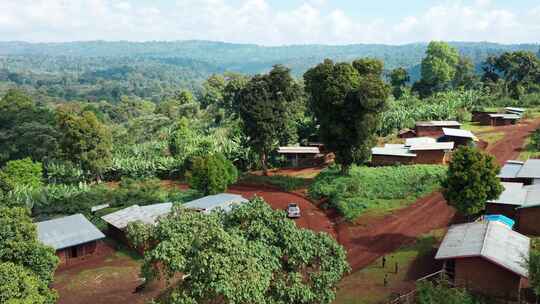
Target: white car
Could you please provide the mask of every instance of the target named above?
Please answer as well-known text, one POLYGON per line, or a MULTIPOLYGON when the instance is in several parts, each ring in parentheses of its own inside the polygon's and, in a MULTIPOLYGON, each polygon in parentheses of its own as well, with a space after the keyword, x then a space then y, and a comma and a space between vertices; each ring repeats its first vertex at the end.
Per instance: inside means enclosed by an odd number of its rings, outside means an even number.
POLYGON ((300 208, 299 208, 298 204, 294 203, 289 203, 287 209, 287 216, 290 218, 300 218, 301 214, 300 208))

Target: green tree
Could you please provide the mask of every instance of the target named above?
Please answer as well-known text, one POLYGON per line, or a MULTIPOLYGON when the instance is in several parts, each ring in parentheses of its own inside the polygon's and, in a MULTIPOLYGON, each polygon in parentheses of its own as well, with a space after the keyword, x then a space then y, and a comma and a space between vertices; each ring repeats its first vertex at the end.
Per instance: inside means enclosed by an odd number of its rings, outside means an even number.
POLYGON ((347 63, 334 64, 331 60, 325 60, 324 62, 306 72, 304 76, 307 91, 310 96, 310 105, 316 119, 320 126, 319 135, 326 148, 335 153, 337 162, 342 166, 342 172, 346 173, 353 162, 363 163, 369 160, 371 149, 377 140, 375 135, 380 123, 380 114, 384 111, 389 93, 389 89, 381 79, 380 75, 376 76, 372 74, 363 75, 351 65, 347 63))
POLYGON ((29 210, 22 208, 14 208, 0 207, 0 238, 3 242, 0 242, 0 261, 5 262, 10 262, 25 267, 37 276, 41 280, 48 284, 52 282, 54 272, 58 262, 54 249, 47 246, 42 245, 37 238, 37 232, 36 227, 29 215, 29 210))
POLYGON ((55 127, 54 113, 49 109, 37 104, 23 92, 18 90, 9 90, 4 97, 0 99, 0 166, 11 160, 29 157, 36 161, 43 161, 51 159, 57 156, 59 150, 58 143, 58 133, 55 127))
POLYGON ((13 189, 19 187, 40 188, 43 184, 43 169, 42 164, 38 162, 33 162, 29 157, 21 160, 10 161, 4 166, 0 172, 0 179, 9 187, 13 189))
POLYGON ((67 160, 80 165, 84 170, 87 170, 99 179, 103 173, 112 164, 112 136, 110 131, 107 126, 100 123, 94 113, 90 112, 84 112, 80 115, 64 111, 58 111, 58 127, 61 134, 61 145, 63 157, 67 160))
POLYGON ((184 116, 189 117, 195 116, 199 109, 199 105, 193 96, 191 92, 184 90, 176 93, 173 98, 169 98, 163 101, 157 105, 156 110, 156 114, 161 114, 170 118, 174 120, 184 116))
POLYGON ((13 304, 52 304, 56 303, 57 295, 54 291, 49 289, 46 283, 41 280, 22 266, 7 262, 9 263, 0 263, 0 303, 13 304))
POLYGON ((392 88, 392 92, 395 98, 398 99, 400 98, 404 95, 405 91, 404 87, 405 88, 407 84, 410 80, 410 78, 409 74, 406 69, 405 69, 401 67, 395 69, 391 71, 390 76, 390 81, 392 88))
POLYGON ((288 127, 292 122, 298 100, 300 97, 300 87, 291 76, 288 68, 277 64, 267 75, 257 75, 251 79, 238 95, 238 110, 243 123, 244 132, 249 138, 249 142, 252 148, 259 154, 262 168, 265 175, 267 174, 267 159, 268 155, 276 146, 281 135, 289 129, 288 127))
POLYGON ((437 284, 429 282, 421 282, 417 284, 417 303, 422 304, 480 304, 482 303, 474 299, 474 297, 468 294, 466 290, 459 288, 455 288, 450 285, 450 283, 442 281, 437 284))
POLYGON ((190 187, 197 190, 206 195, 222 193, 227 190, 228 186, 236 182, 238 175, 237 168, 222 155, 218 153, 215 154, 209 155, 202 157, 195 157, 191 165, 191 169, 188 176, 190 187))
POLYGON ((504 80, 504 85, 505 93, 513 98, 518 99, 525 94, 534 91, 540 91, 538 82, 540 79, 540 60, 533 52, 519 51, 514 52, 506 52, 497 57, 489 57, 484 64, 484 73, 483 80, 489 83, 493 83, 500 79, 504 80))
POLYGON ((415 86, 415 90, 419 92, 422 97, 428 96, 435 92, 447 90, 450 86, 455 77, 456 71, 456 66, 458 65, 460 56, 457 50, 445 42, 432 41, 429 44, 426 51, 426 57, 422 60, 421 67, 421 79, 415 86))
POLYGON ((459 57, 459 61, 456 67, 456 72, 453 81, 453 87, 458 88, 473 89, 478 82, 478 78, 475 72, 475 67, 471 59, 467 57, 459 57))
POLYGON ((307 303, 329 304, 335 299, 336 285, 348 269, 345 250, 329 235, 297 228, 295 223, 287 219, 284 212, 272 210, 261 198, 255 198, 251 202, 240 206, 227 213, 214 213, 209 215, 181 210, 177 210, 157 225, 154 234, 155 246, 145 254, 142 272, 148 281, 163 276, 170 278, 183 274, 189 274, 189 278, 174 286, 164 303, 307 303))
POLYGON ((540 251, 538 248, 538 243, 533 241, 530 251, 529 256, 527 259, 527 263, 529 271, 529 283, 537 299, 540 295, 540 251))
POLYGON ((381 77, 384 67, 383 61, 373 58, 365 57, 367 58, 361 58, 353 61, 352 66, 357 70, 360 75, 366 76, 381 77))
POLYGON ((448 169, 447 177, 443 182, 444 189, 443 193, 448 203, 456 208, 461 213, 467 215, 473 215, 478 213, 485 209, 486 202, 490 200, 497 199, 502 192, 503 188, 497 175, 499 174, 500 168, 496 163, 494 157, 479 150, 477 148, 462 146, 453 154, 451 162, 448 169))

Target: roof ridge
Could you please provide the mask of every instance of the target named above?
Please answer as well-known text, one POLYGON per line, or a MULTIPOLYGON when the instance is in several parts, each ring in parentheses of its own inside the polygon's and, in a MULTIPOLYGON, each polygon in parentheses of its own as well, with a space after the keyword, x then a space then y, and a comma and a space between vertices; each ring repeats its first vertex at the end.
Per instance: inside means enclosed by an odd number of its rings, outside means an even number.
POLYGON ((491 229, 491 227, 494 222, 489 221, 488 220, 486 224, 487 226, 484 233, 482 240, 482 247, 480 251, 480 256, 485 257, 485 252, 486 244, 488 233, 491 229))

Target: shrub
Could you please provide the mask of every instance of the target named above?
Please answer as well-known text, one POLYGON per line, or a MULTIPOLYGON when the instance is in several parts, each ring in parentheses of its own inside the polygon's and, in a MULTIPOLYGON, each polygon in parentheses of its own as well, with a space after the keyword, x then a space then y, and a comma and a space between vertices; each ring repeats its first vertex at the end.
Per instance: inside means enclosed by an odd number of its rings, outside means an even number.
POLYGON ((9 161, 0 172, 0 178, 7 187, 14 189, 20 187, 38 188, 42 186, 43 173, 42 164, 39 162, 34 162, 29 158, 19 160, 9 161))
POLYGON ((205 157, 195 157, 192 162, 192 167, 188 175, 189 184, 192 188, 197 190, 206 195, 220 193, 226 191, 229 185, 233 184, 237 180, 238 174, 237 170, 231 162, 226 159, 222 154, 215 154, 213 155, 209 155, 205 157))
POLYGON ((242 182, 257 184, 269 185, 274 186, 284 191, 291 191, 307 187, 309 184, 310 180, 305 178, 291 176, 277 175, 269 176, 265 176, 253 175, 249 174, 242 177, 242 182))
POLYGON ((90 174, 86 173, 79 167, 68 161, 57 161, 46 164, 45 168, 45 174, 48 184, 77 184, 89 180, 90 174))
POLYGON ((315 199, 327 199, 330 206, 336 208, 340 214, 349 220, 353 220, 366 211, 376 211, 383 212, 401 207, 405 204, 413 202, 418 198, 433 191, 440 186, 440 183, 446 172, 446 167, 439 165, 413 165, 409 166, 398 166, 373 168, 354 166, 348 176, 340 176, 337 168, 333 167, 325 170, 319 174, 309 189, 309 195, 315 199))

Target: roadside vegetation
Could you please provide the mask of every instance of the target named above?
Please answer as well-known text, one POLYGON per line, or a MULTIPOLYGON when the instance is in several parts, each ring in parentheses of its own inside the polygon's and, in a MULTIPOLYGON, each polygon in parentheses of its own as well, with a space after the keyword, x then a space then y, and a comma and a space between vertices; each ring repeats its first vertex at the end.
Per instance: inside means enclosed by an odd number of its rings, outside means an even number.
POLYGON ((281 190, 289 192, 292 191, 306 188, 312 183, 313 179, 292 176, 282 175, 277 175, 265 176, 250 174, 246 174, 240 178, 240 182, 242 183, 258 185, 268 185, 276 187, 281 190))
POLYGON ((371 168, 360 166, 353 166, 347 176, 341 176, 335 166, 321 172, 309 189, 309 195, 315 200, 328 200, 328 206, 335 208, 348 220, 353 221, 361 215, 366 213, 375 214, 382 214, 405 207, 415 201, 420 197, 430 193, 440 187, 442 179, 446 173, 446 167, 441 165, 414 165, 410 166, 398 166, 371 168))
POLYGON ((537 129, 527 138, 523 147, 522 150, 519 155, 518 160, 527 161, 525 160, 531 159, 540 158, 540 129, 537 129))

